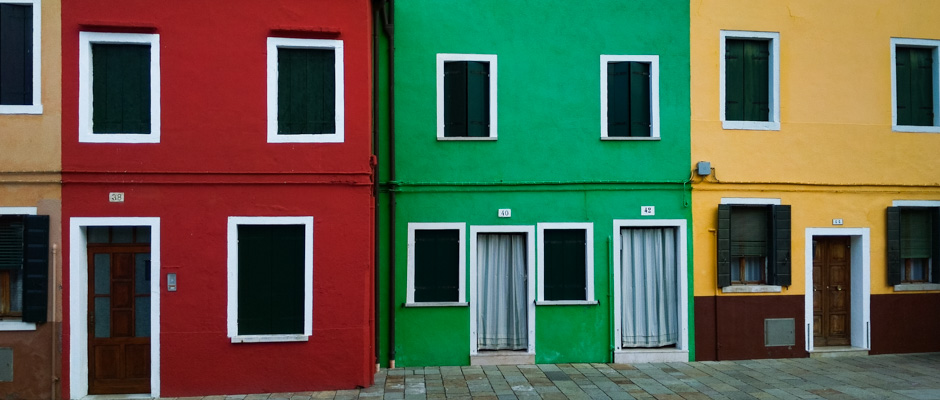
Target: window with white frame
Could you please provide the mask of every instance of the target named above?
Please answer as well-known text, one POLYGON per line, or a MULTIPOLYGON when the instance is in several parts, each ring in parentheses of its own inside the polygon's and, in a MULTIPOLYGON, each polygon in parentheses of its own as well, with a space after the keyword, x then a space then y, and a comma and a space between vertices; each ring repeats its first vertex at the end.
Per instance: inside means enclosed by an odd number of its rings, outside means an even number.
POLYGON ((103 143, 160 143, 160 83, 159 34, 83 32, 79 33, 79 141, 103 143))
POLYGON ((720 110, 723 129, 760 130, 780 130, 780 34, 775 32, 720 31, 720 110))
POLYGON ((41 9, 40 0, 0 0, 0 114, 42 114, 41 95, 41 9))
POLYGON ((726 288, 733 285, 762 285, 789 286, 791 282, 791 213, 789 205, 781 205, 778 199, 743 199, 739 202, 730 199, 723 199, 718 209, 717 250, 717 277, 719 288, 726 288))
POLYGON ((887 208, 887 260, 888 280, 890 285, 926 283, 940 283, 940 223, 940 202, 936 201, 913 202, 897 201, 894 206, 887 208))
POLYGON ((267 41, 267 139, 269 143, 340 143, 344 141, 344 65, 342 40, 307 39, 269 37, 267 41))
POLYGON ((556 302, 594 302, 593 265, 593 223, 538 223, 537 230, 539 248, 538 267, 538 301, 547 303, 556 302))
POLYGON ((437 140, 484 140, 497 138, 497 56, 477 54, 437 54, 437 140))
POLYGON ((465 291, 465 223, 408 223, 407 304, 411 306, 432 305, 459 305, 466 304, 465 291))
POLYGON ((659 57, 655 55, 634 56, 624 55, 601 55, 601 139, 639 139, 660 138, 659 122, 659 57))
POLYGON ((312 332, 312 295, 313 217, 230 217, 228 221, 228 335, 233 342, 292 341, 306 341, 312 332))
POLYGON ((35 329, 32 323, 45 322, 47 318, 47 304, 49 261, 49 215, 36 215, 35 208, 0 207, 0 330, 35 329))
POLYGON ((892 104, 892 125, 894 131, 909 132, 925 132, 940 133, 940 83, 940 68, 937 63, 940 40, 891 38, 892 104))

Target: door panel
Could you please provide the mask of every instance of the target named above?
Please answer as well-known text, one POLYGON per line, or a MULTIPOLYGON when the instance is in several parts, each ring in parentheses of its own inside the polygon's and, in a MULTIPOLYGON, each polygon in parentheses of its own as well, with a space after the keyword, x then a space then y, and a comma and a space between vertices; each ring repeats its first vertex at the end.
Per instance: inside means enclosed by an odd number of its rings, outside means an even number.
POLYGON ((814 249, 813 270, 814 340, 814 346, 837 346, 850 345, 851 298, 850 291, 851 287, 850 244, 849 237, 816 237, 813 242, 814 249))

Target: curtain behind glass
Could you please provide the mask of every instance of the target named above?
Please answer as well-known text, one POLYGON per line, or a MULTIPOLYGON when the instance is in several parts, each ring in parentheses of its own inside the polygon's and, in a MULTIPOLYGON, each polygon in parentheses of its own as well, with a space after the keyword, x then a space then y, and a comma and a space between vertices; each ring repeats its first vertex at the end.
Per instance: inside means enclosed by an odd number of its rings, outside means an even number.
POLYGON ((478 348, 482 350, 525 350, 527 346, 526 287, 526 240, 524 234, 479 234, 477 243, 478 275, 478 293, 479 305, 477 313, 478 348))
POLYGON ((651 228, 647 229, 623 229, 621 233, 622 245, 621 259, 622 326, 622 347, 659 347, 677 344, 678 337, 678 291, 676 233, 675 228, 651 228))

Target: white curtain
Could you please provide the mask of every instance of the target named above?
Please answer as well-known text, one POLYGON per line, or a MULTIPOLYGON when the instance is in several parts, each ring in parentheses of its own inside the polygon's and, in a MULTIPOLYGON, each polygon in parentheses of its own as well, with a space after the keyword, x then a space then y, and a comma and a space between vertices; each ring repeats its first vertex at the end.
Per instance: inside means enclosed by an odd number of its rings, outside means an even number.
POLYGON ((678 300, 679 302, 677 267, 676 228, 649 228, 647 229, 623 229, 621 233, 622 245, 621 259, 622 272, 621 276, 622 318, 621 338, 623 347, 662 347, 676 344, 678 337, 678 300))
POLYGON ((523 350, 527 349, 526 254, 526 237, 522 234, 479 234, 477 243, 478 295, 477 325, 478 333, 478 348, 482 350, 523 350))

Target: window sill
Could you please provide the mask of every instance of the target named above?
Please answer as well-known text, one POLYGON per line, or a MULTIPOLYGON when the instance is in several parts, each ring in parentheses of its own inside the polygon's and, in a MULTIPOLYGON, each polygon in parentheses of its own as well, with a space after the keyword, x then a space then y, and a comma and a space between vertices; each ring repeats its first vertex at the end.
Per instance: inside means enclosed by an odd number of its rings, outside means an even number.
POLYGON ((242 335, 231 337, 231 343, 255 343, 278 342, 303 342, 308 341, 308 335, 302 334, 287 334, 283 335, 242 335))
POLYGON ((919 133, 940 133, 940 126, 920 126, 898 125, 892 125, 892 131, 896 132, 919 133))
POLYGON ((269 134, 268 139, 268 143, 344 143, 344 135, 339 133, 325 133, 323 134, 269 134))
POLYGON ((0 108, 0 114, 12 114, 35 115, 41 115, 43 112, 43 107, 40 105, 2 105, 0 108))
POLYGON ((495 137, 437 137, 437 141, 495 141, 498 139, 495 137))
POLYGON ((722 293, 780 293, 782 290, 782 286, 770 285, 735 285, 722 288, 722 293))
POLYGON ((582 300, 560 300, 556 301, 546 300, 536 301, 535 304, 539 306, 562 306, 585 305, 597 305, 600 303, 598 301, 582 300))
POLYGON ((756 121, 722 121, 722 128, 728 130, 755 130, 776 131, 780 130, 780 122, 756 121))
POLYGON ((415 302, 413 303, 405 303, 404 306, 406 308, 416 308, 439 307, 468 307, 470 303, 464 302, 415 302))
POLYGON ((18 321, 0 321, 0 331, 34 331, 38 328, 35 323, 30 323, 18 321))
POLYGON ((80 132, 79 139, 79 143, 160 143, 160 138, 159 133, 137 134, 122 134, 102 133, 80 132))
POLYGON ((899 284, 894 286, 894 291, 897 292, 922 291, 940 291, 940 284, 934 283, 906 283, 904 284, 899 284))
POLYGON ((659 137, 612 137, 607 136, 599 138, 603 141, 659 141, 662 139, 659 137))

